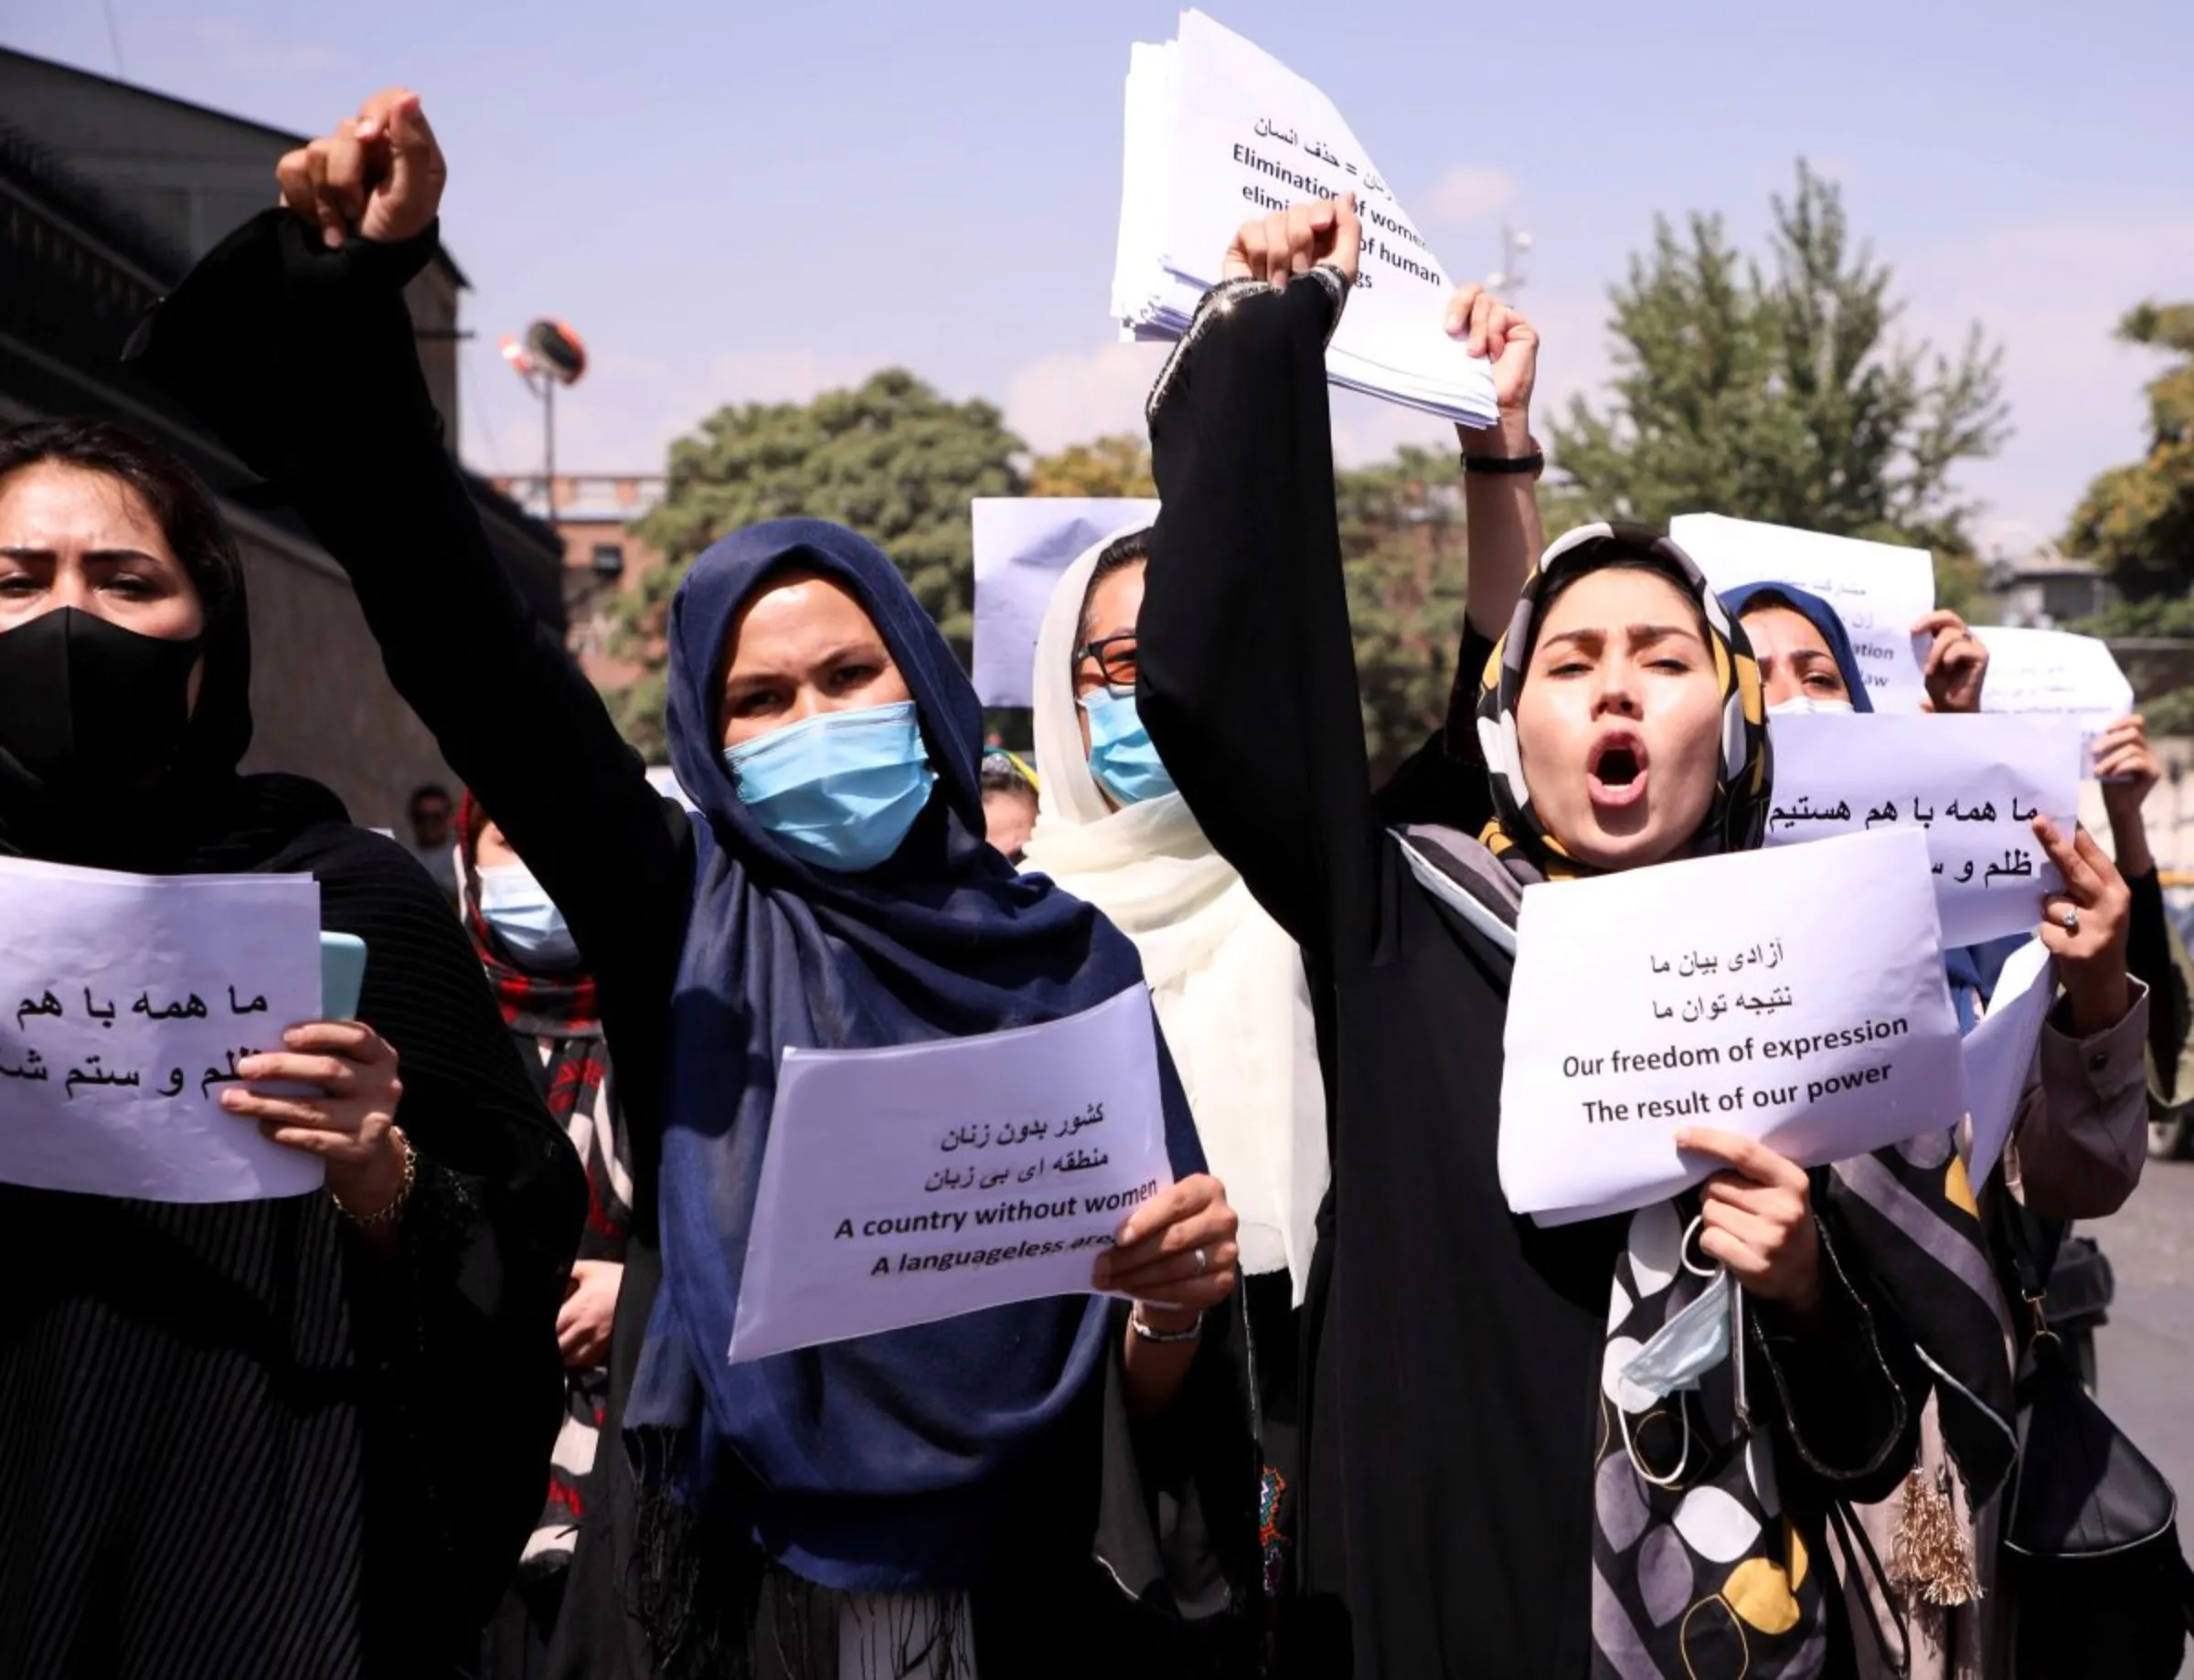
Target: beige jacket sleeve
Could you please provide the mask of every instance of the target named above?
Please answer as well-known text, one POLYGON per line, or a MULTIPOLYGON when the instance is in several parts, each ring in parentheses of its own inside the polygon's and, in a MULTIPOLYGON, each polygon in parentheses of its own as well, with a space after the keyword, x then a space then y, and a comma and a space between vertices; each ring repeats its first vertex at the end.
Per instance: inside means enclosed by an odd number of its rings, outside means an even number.
POLYGON ((2138 1184, 2146 1158, 2146 1087, 2145 1054, 2149 1008, 2147 986, 2133 980, 2134 1003, 2119 1024, 2085 1038, 2075 1039, 2063 1030, 2061 1002, 2047 1019, 2021 1098, 2008 1154, 2007 1175, 2027 1207, 2040 1217, 2058 1219, 2097 1218, 2117 1211, 2138 1184))

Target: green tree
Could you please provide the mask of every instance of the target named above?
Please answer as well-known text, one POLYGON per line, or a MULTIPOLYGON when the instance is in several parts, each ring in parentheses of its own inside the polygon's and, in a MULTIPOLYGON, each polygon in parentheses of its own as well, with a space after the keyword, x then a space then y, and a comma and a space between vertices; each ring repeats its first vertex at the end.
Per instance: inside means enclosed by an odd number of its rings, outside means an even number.
POLYGON ((2147 387, 2152 442, 2142 461, 2108 470, 2094 480, 2073 514, 2062 546, 2098 566, 2127 600, 2124 633, 2187 634, 2183 622, 2167 628, 2155 616, 2159 611, 2185 619, 2183 598, 2194 584, 2194 303, 2162 307, 2148 302, 2127 314, 2116 332, 2121 341, 2171 353, 2176 360, 2147 387))
POLYGON ((1023 447, 993 405, 983 401, 952 402, 905 369, 886 369, 855 388, 825 392, 810 402, 726 406, 671 447, 665 496, 634 527, 635 535, 663 550, 667 561, 626 600, 619 652, 641 663, 644 675, 615 702, 626 736, 646 753, 660 755, 666 653, 663 630, 667 603, 692 560, 715 539, 749 524, 779 517, 809 516, 836 521, 868 537, 894 559, 918 599, 965 661, 972 633, 972 558, 968 504, 973 497, 1020 494, 1024 484, 1014 463, 1023 447))
POLYGON ((1976 324, 1955 358, 1890 337, 1902 306, 1891 298, 1892 271, 1852 240, 1839 189, 1799 164, 1795 197, 1773 200, 1774 229, 1765 266, 1732 249, 1720 217, 1693 213, 1683 235, 1660 218, 1650 252, 1633 256, 1627 280, 1611 291, 1616 375, 1603 412, 1579 398, 1550 435, 1562 471, 1596 512, 1661 525, 1678 513, 1709 511, 1823 532, 1970 554, 1964 526, 1973 509, 1957 498, 1951 479, 1959 463, 1991 456, 2008 435, 1999 377, 2000 350, 1986 344, 1976 324))
MULTIPOLYGON (((1445 452, 1406 445, 1388 463, 1336 473, 1336 501, 1367 743, 1375 779, 1383 777, 1442 723, 1456 675, 1455 661, 1465 622, 1468 562, 1464 493, 1453 457, 1445 452)), ((1547 531, 1556 535, 1588 517, 1575 495, 1560 485, 1542 486, 1540 501, 1547 531)))
POLYGON ((1142 498, 1156 496, 1147 439, 1132 434, 1113 434, 1036 458, 1028 468, 1027 494, 1033 496, 1142 498))

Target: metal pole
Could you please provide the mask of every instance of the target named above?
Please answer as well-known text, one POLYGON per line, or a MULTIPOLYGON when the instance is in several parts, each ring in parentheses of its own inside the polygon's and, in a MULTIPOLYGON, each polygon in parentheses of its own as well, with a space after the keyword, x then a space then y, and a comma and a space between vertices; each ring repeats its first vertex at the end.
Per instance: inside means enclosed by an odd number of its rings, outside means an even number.
POLYGON ((555 516, 555 483, 554 379, 544 376, 542 382, 544 421, 544 488, 548 519, 553 524, 555 516))

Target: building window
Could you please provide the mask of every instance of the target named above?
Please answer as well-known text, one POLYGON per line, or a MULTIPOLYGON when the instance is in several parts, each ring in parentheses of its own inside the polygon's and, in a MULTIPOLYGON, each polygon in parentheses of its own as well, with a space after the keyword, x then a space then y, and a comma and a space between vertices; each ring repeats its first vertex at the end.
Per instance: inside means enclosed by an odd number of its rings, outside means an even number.
POLYGON ((597 577, 608 579, 620 579, 624 568, 624 555, 622 544, 612 542, 601 542, 593 545, 591 552, 591 569, 597 577))

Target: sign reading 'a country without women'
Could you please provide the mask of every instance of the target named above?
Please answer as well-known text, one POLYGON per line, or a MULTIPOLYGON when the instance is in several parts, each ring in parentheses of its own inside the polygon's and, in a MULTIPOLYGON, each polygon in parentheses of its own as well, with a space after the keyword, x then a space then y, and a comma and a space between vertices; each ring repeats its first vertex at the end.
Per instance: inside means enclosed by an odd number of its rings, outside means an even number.
POLYGON ((1155 1020, 1147 989, 1139 984, 1096 1008, 1058 1022, 976 1037, 864 1050, 787 1049, 780 1071, 729 1356, 735 1363, 1047 1296, 1089 1292, 1093 1266, 1131 1213, 1172 1183, 1160 1096, 1155 1020))
POLYGON ((1803 1165, 1825 1164, 1957 1124, 1966 1109, 1959 1037, 1942 968, 1925 837, 1911 829, 1698 860, 1526 889, 1507 1023, 1498 1163, 1509 1206, 1549 1225, 1647 1206, 1708 1176, 1720 1164, 1677 1151, 1674 1136, 1684 1127, 1712 1127, 1758 1138, 1803 1165))

